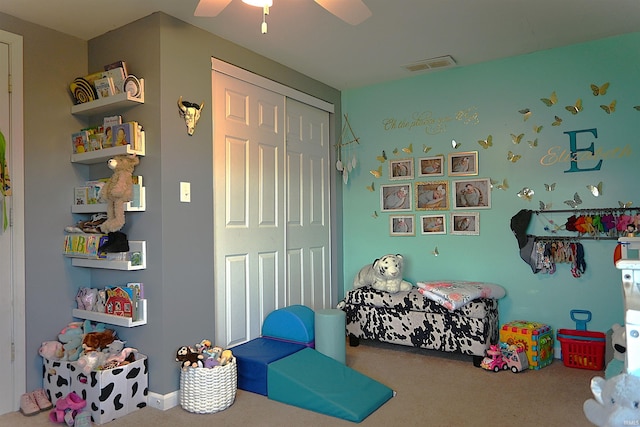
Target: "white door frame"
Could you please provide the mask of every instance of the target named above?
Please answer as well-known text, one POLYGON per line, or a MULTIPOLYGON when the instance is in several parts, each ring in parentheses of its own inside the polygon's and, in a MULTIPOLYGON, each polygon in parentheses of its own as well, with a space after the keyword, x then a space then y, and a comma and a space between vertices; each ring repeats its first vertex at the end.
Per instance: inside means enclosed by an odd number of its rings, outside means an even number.
POLYGON ((12 262, 11 269, 13 300, 13 351, 14 355, 13 368, 14 381, 13 385, 14 407, 16 411, 19 407, 20 395, 25 392, 26 382, 26 336, 25 305, 25 253, 24 214, 24 147, 23 114, 23 40, 22 36, 0 30, 0 41, 9 45, 10 95, 10 129, 9 134, 5 136, 10 147, 11 155, 9 159, 10 173, 12 188, 12 207, 10 216, 12 232, 12 262))

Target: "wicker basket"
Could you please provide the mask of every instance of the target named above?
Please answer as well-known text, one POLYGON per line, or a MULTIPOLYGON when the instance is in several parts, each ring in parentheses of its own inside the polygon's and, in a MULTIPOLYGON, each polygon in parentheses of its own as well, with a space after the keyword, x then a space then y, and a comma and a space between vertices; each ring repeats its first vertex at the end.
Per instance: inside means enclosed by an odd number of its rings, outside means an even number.
POLYGON ((180 383, 180 405, 187 411, 201 414, 218 412, 228 408, 234 402, 237 389, 237 368, 235 356, 227 365, 210 368, 188 368, 185 370, 181 370, 180 383))

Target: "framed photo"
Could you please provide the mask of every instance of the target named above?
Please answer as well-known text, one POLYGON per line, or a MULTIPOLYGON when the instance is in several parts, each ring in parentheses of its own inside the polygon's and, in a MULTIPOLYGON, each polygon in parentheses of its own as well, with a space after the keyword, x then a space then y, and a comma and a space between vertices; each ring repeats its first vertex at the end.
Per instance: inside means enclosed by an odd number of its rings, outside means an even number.
POLYGON ((415 215, 390 215, 389 219, 390 233, 391 236, 415 236, 415 215))
POLYGON ((425 215, 420 217, 421 221, 421 228, 422 234, 428 235, 433 234, 446 234, 446 222, 444 214, 439 214, 437 215, 425 215))
POLYGON ((477 150, 472 152, 464 152, 448 153, 448 176, 469 176, 478 175, 478 154, 477 150))
POLYGON ((475 212, 466 212, 462 213, 451 213, 450 216, 451 234, 464 235, 479 235, 479 213, 475 212))
POLYGON ((428 182, 416 182, 415 184, 416 210, 449 210, 449 181, 430 181, 428 182))
POLYGON ((418 159, 419 165, 418 163, 418 177, 431 176, 444 176, 444 158, 443 154, 438 156, 428 157, 418 159))
POLYGON ((453 205, 453 209, 467 209, 471 208, 476 209, 487 209, 491 208, 491 184, 489 179, 471 179, 469 180, 465 180, 453 181, 454 198, 453 205))
POLYGON ((413 157, 408 159, 389 160, 389 180, 408 180, 414 178, 414 161, 413 157))
POLYGON ((394 185, 380 185, 380 196, 381 198, 380 203, 382 212, 398 211, 407 211, 411 210, 412 204, 412 193, 410 184, 398 184, 394 185))

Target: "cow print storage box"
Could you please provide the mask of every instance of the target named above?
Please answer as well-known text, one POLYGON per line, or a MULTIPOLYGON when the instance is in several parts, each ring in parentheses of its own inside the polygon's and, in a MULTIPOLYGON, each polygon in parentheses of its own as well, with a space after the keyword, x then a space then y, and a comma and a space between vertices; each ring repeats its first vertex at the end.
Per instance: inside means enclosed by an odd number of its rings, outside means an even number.
POLYGON ((44 387, 54 404, 57 399, 65 396, 70 392, 75 392, 87 402, 86 410, 90 411, 95 424, 104 424, 146 406, 148 391, 148 361, 145 355, 136 353, 136 361, 122 367, 101 371, 92 371, 89 375, 85 375, 76 363, 72 362, 44 360, 44 387), (67 389, 65 382, 69 384, 67 389))

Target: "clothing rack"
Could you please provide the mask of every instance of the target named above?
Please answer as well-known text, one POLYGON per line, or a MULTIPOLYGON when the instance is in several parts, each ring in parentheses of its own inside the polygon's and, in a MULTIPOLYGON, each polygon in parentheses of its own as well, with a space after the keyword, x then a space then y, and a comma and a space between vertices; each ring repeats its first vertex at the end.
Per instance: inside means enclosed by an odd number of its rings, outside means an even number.
POLYGON ((567 241, 592 240, 617 240, 620 238, 616 236, 615 237, 611 236, 585 236, 581 235, 575 236, 546 236, 530 235, 526 235, 529 237, 533 237, 535 241, 567 241))
POLYGON ((630 211, 633 211, 637 213, 640 211, 640 207, 626 207, 628 208, 620 207, 614 207, 612 208, 584 208, 553 210, 535 210, 531 211, 537 215, 543 213, 590 213, 594 212, 617 213, 622 213, 630 211))

